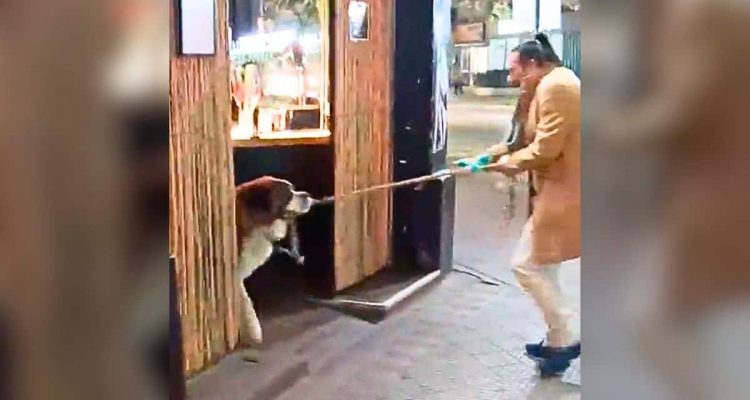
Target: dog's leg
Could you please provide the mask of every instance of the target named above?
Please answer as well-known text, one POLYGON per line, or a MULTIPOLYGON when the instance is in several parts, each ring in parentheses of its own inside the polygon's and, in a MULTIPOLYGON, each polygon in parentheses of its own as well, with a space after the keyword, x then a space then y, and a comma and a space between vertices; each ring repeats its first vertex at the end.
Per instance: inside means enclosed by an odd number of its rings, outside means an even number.
POLYGON ((242 345, 247 347, 258 344, 262 342, 262 329, 251 299, 242 285, 240 285, 241 293, 242 310, 240 322, 240 341, 242 345))

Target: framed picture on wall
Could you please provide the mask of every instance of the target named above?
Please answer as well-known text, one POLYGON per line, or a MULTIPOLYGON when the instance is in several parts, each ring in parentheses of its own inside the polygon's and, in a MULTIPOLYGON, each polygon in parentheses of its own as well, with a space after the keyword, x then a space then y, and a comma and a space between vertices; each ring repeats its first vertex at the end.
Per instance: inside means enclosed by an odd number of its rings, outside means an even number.
POLYGON ((349 26, 349 35, 351 41, 364 41, 369 40, 369 3, 362 1, 351 1, 348 6, 349 26))
POLYGON ((214 0, 175 0, 175 16, 176 50, 178 55, 193 56, 212 56, 216 54, 216 5, 214 0))

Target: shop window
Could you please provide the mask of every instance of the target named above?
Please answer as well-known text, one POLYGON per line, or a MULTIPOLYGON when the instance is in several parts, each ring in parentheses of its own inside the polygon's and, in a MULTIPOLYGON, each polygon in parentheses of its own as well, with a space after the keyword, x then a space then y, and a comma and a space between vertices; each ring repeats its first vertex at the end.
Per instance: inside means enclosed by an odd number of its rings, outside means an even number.
POLYGON ((330 132, 329 10, 329 0, 229 0, 235 3, 230 9, 230 22, 233 40, 230 47, 233 120, 232 139, 239 140, 266 141, 329 138, 330 132))

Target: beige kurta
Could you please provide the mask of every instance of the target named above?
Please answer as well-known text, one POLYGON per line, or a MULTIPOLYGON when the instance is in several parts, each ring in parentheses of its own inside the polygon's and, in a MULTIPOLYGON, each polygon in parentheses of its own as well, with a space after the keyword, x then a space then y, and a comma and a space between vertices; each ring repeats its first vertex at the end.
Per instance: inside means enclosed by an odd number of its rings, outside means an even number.
POLYGON ((530 262, 539 265, 560 263, 580 256, 580 81, 572 71, 559 66, 547 74, 540 82, 530 108, 526 129, 533 139, 529 145, 510 155, 509 165, 532 172, 534 189, 537 193, 534 203, 534 210, 530 220, 531 238, 530 262))

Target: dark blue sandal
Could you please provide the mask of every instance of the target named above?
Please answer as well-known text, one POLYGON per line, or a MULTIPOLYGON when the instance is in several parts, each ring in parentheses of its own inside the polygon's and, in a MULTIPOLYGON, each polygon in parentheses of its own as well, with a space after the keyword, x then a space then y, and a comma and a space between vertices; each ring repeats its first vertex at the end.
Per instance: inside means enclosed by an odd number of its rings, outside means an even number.
POLYGON ((576 342, 570 346, 563 347, 557 349, 544 345, 544 341, 537 343, 530 343, 525 345, 525 351, 526 355, 530 358, 538 361, 540 359, 545 358, 547 354, 551 351, 566 351, 570 353, 575 355, 573 359, 580 356, 581 346, 580 342, 576 342))
POLYGON ((564 373, 570 365, 572 360, 574 360, 580 356, 580 342, 573 345, 559 348, 544 347, 542 353, 542 357, 537 359, 536 360, 538 368, 542 377, 558 376, 564 373))

